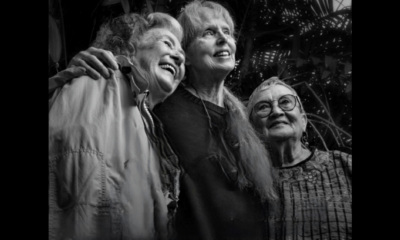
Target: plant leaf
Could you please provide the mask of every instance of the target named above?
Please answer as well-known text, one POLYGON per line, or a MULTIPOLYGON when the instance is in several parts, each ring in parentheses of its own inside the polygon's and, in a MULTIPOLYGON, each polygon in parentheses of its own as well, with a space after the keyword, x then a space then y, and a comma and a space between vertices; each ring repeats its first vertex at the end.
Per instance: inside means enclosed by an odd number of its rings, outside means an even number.
POLYGON ((332 73, 334 73, 336 69, 337 63, 337 59, 332 59, 331 63, 330 63, 329 67, 332 73))
POLYGON ((326 54, 325 59, 325 66, 327 69, 330 65, 332 60, 332 56, 327 56, 326 54))
POLYGON ((325 70, 322 75, 322 79, 324 79, 328 77, 329 76, 331 72, 326 70, 325 70))
POLYGON ((102 6, 106 6, 118 3, 122 0, 105 0, 102 2, 102 6))
POLYGON ((316 65, 321 61, 319 59, 315 57, 311 57, 312 60, 314 65, 316 65))
POLYGON ((344 72, 346 75, 350 70, 351 72, 352 66, 352 65, 348 60, 345 65, 344 72))
POLYGON ((149 13, 153 13, 154 11, 152 6, 153 2, 154 1, 147 0, 146 3, 147 7, 149 11, 149 13))
POLYGON ((345 92, 348 93, 351 91, 352 91, 352 82, 350 82, 346 87, 345 92))
POLYGON ((61 37, 56 23, 54 19, 49 14, 49 53, 52 59, 55 63, 59 61, 61 54, 61 47, 62 49, 61 42, 61 37))
POLYGON ((121 0, 122 8, 123 6, 124 13, 126 13, 126 14, 130 12, 130 8, 129 1, 127 0, 121 0))
POLYGON ((305 62, 306 61, 300 58, 297 58, 296 67, 299 67, 302 66, 305 62))

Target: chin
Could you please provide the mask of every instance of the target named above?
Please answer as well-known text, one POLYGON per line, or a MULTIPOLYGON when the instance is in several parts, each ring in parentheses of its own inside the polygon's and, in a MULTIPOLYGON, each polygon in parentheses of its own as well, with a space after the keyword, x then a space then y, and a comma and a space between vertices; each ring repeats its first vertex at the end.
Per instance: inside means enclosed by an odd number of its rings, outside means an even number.
POLYGON ((268 131, 268 133, 267 135, 269 139, 273 139, 275 140, 282 141, 291 138, 295 137, 294 136, 293 132, 281 131, 268 131))
POLYGON ((175 84, 174 80, 168 79, 163 79, 158 78, 157 81, 161 91, 167 93, 167 94, 171 94, 174 91, 178 84, 175 84))

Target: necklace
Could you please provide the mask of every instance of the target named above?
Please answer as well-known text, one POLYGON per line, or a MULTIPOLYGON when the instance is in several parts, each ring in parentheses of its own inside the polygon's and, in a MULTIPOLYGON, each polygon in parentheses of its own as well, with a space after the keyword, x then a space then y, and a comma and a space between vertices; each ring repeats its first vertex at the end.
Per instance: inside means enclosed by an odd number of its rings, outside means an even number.
POLYGON ((196 88, 190 83, 189 83, 190 85, 195 91, 198 97, 201 101, 204 109, 207 115, 208 120, 209 124, 209 127, 211 131, 212 129, 211 119, 210 117, 206 106, 205 105, 204 101, 203 100, 198 93, 196 88))

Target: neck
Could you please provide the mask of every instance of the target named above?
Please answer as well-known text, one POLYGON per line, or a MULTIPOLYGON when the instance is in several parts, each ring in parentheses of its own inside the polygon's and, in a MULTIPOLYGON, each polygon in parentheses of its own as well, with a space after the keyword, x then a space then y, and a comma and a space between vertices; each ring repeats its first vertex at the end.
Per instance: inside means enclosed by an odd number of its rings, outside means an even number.
POLYGON ((196 73, 191 70, 190 75, 189 83, 186 88, 188 91, 202 99, 213 103, 219 106, 223 107, 223 93, 224 81, 227 74, 222 76, 223 75, 217 76, 219 75, 212 76, 208 74, 200 73, 196 73))
POLYGON ((301 146, 301 142, 299 140, 294 142, 289 140, 278 142, 277 141, 273 142, 267 142, 270 147, 271 156, 275 166, 280 167, 286 167, 293 166, 305 160, 310 156, 311 152, 310 150, 306 149, 301 146))
POLYGON ((162 102, 166 99, 166 96, 164 95, 160 95, 162 94, 158 95, 153 93, 153 94, 150 92, 147 98, 148 102, 148 105, 149 109, 153 110, 154 107, 158 104, 162 102))
POLYGON ((148 108, 151 110, 153 110, 154 106, 159 102, 154 99, 149 95, 148 98, 148 108))

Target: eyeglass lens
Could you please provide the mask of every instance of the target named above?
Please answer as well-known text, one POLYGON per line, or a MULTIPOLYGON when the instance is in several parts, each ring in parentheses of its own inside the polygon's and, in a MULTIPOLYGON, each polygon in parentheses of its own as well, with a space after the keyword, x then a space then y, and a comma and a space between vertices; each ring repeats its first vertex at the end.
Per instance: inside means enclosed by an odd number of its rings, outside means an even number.
MULTIPOLYGON (((294 109, 296 102, 295 96, 291 95, 283 95, 285 96, 281 96, 278 100, 278 105, 282 110, 286 111, 290 111, 293 109, 294 109)), ((272 102, 262 101, 264 102, 260 102, 256 105, 254 110, 255 110, 258 115, 263 116, 267 116, 271 113, 272 109, 272 102)))

